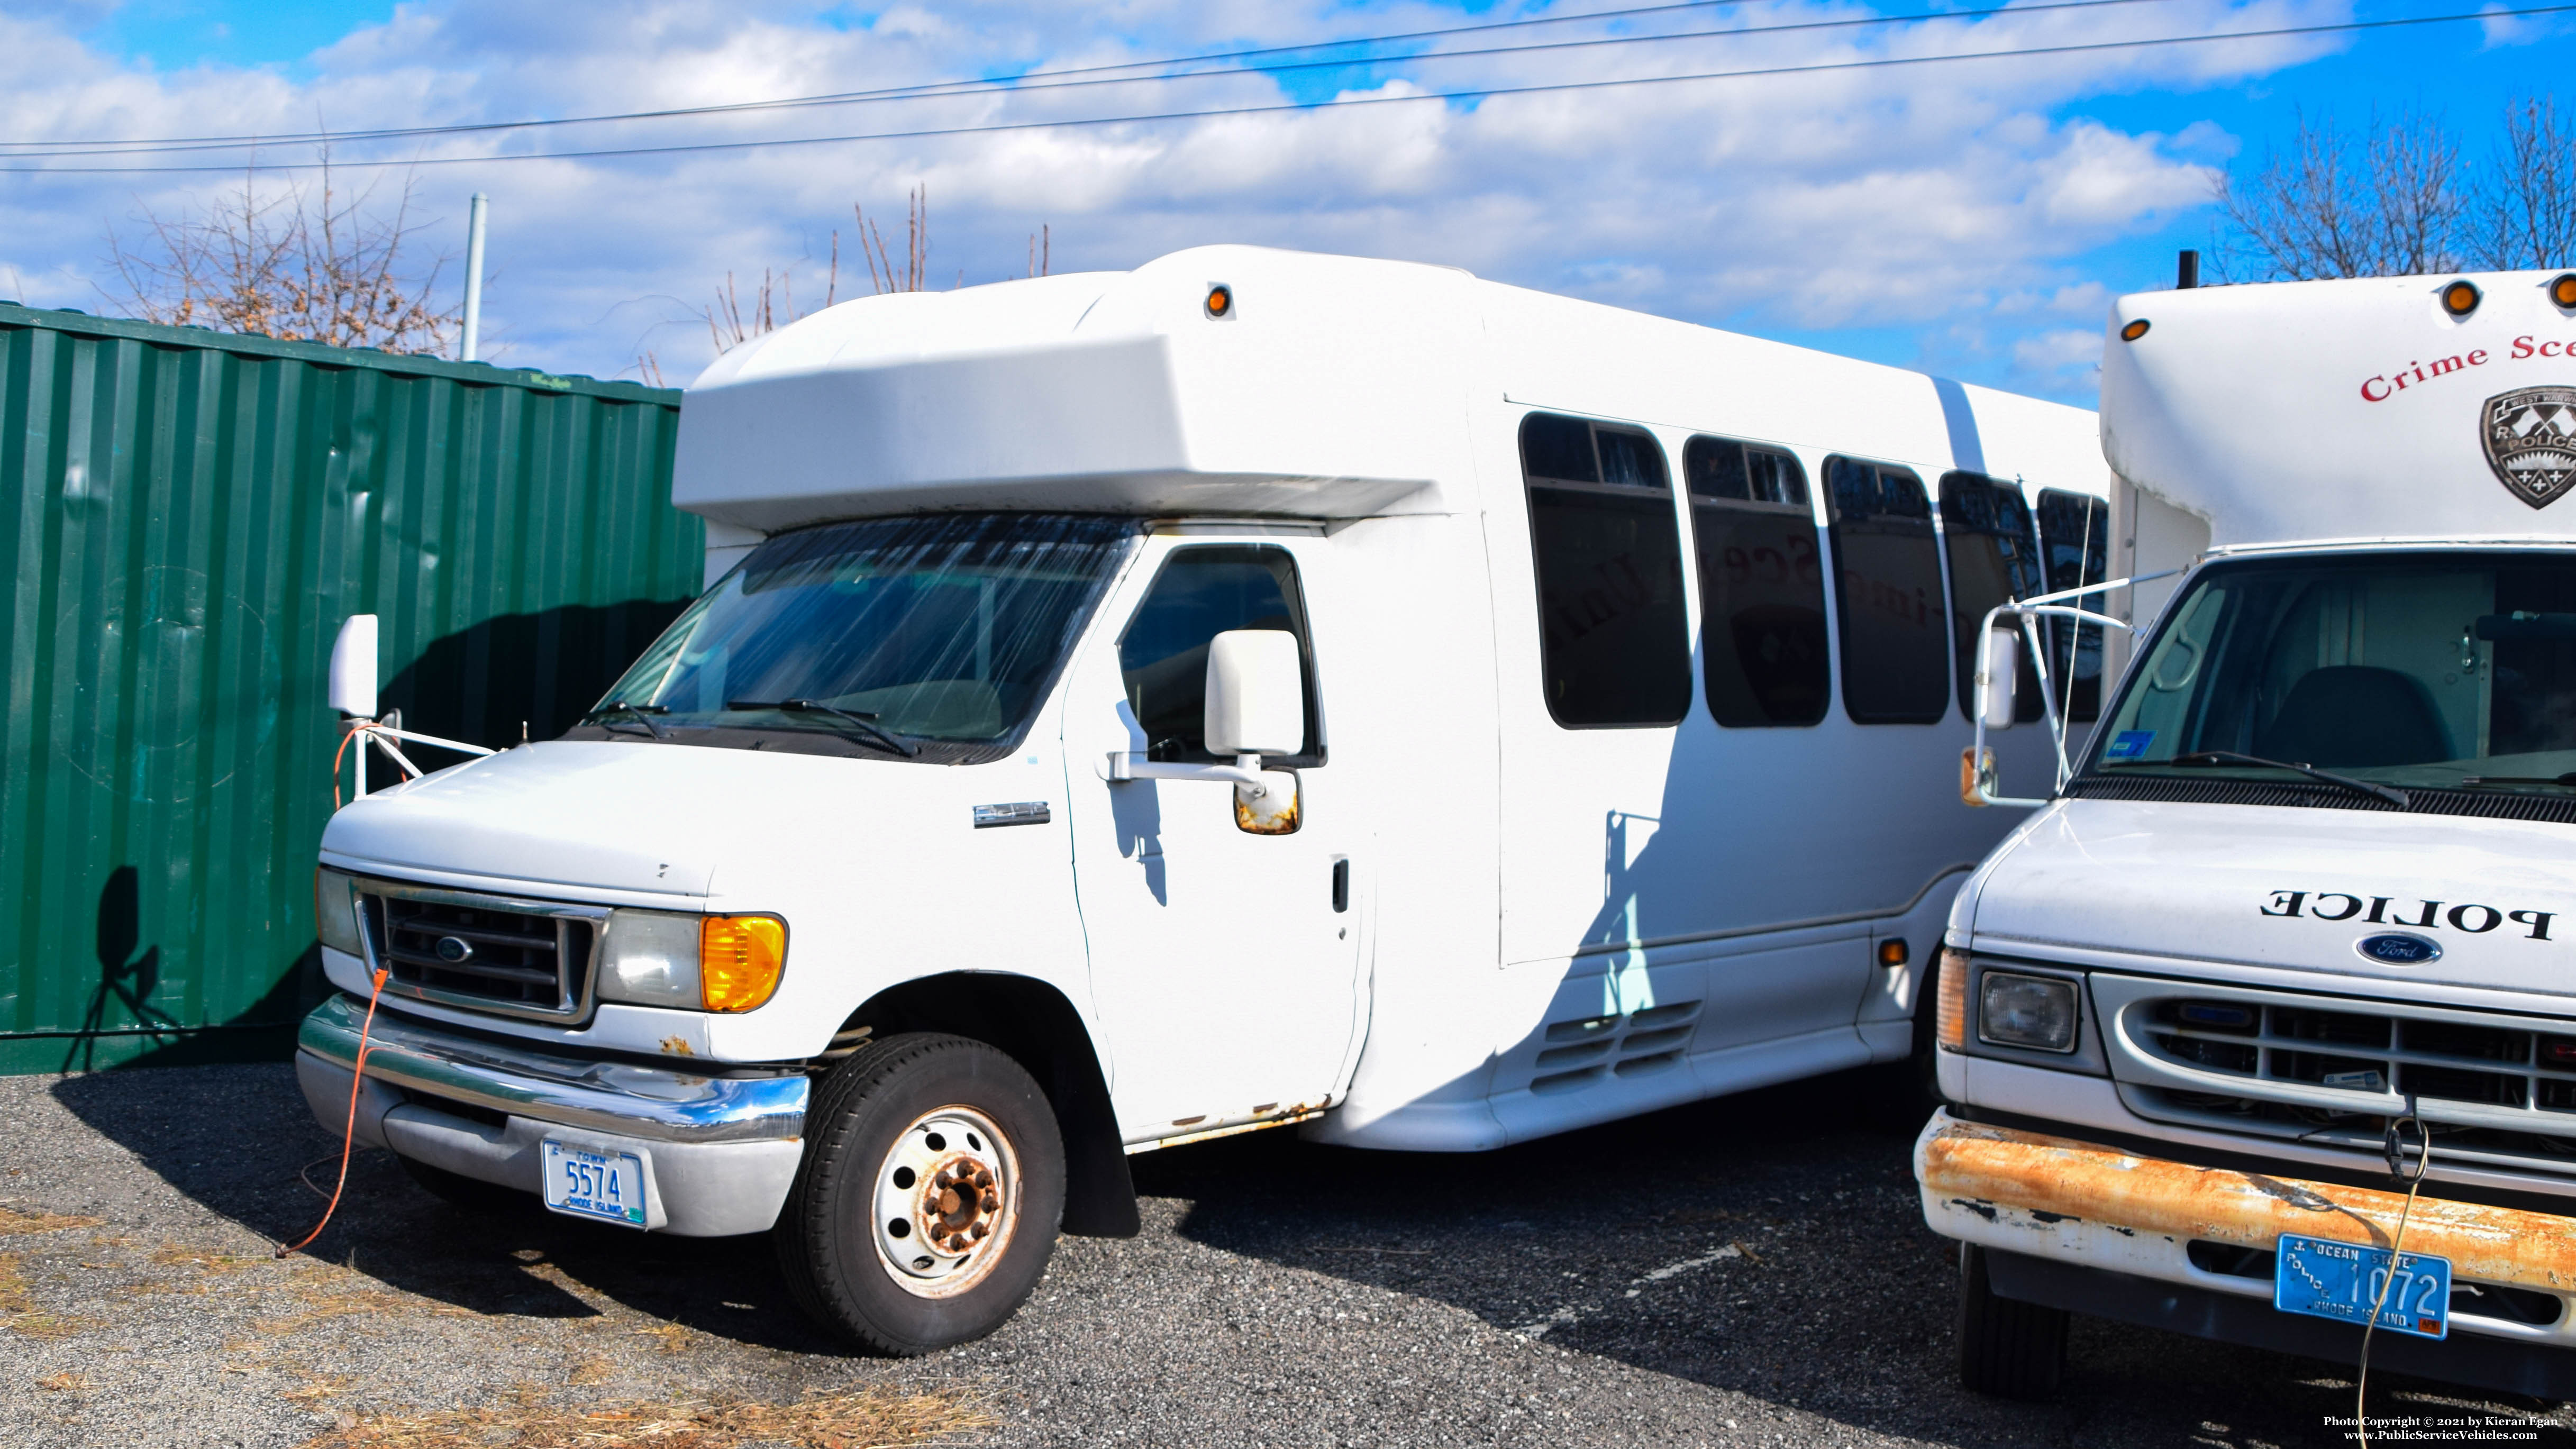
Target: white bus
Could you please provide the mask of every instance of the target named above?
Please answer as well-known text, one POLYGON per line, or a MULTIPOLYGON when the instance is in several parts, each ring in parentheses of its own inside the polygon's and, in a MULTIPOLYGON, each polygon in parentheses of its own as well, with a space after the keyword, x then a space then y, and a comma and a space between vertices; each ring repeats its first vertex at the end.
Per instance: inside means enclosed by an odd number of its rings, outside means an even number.
POLYGON ((2162 577, 2110 598, 2140 633, 2134 662, 2066 779, 1959 892, 1941 963, 1939 1084, 1954 1104, 1927 1127, 1916 1156, 1926 1220, 1962 1245, 1961 1370, 1971 1388, 2033 1396, 2058 1381, 2070 1311, 2354 1363, 2369 1332, 2371 1364, 2559 1400, 2576 1389, 2576 976, 2566 955, 2576 931, 2576 513, 2559 501, 2576 479, 2576 274, 2512 273, 2213 288, 2126 296, 2111 310, 2101 433, 2115 479, 2117 574, 2162 577))
MULTIPOLYGON (((1469 1151, 1916 1051, 1916 986, 1957 884, 2011 821, 1960 807, 1951 775, 1969 738, 1962 641, 2007 597, 2103 576, 2108 515, 2090 413, 1408 264, 1215 246, 1137 268, 848 302, 725 354, 687 394, 674 497, 709 521, 709 589, 571 734, 366 796, 334 817, 322 846, 322 939, 337 997, 308 1020, 299 1065, 317 1113, 339 1125, 374 970, 386 970, 358 1129, 452 1196, 498 1187, 635 1226, 691 1235, 774 1231, 803 1304, 831 1328, 883 1351, 918 1352, 988 1331, 1029 1292, 1058 1232, 1134 1232, 1126 1154, 1290 1122, 1334 1144, 1469 1151)), ((2033 732, 2005 741, 2004 784, 2044 789, 2049 755, 2033 732)), ((2099 672, 2070 631, 2058 668, 2099 672)))

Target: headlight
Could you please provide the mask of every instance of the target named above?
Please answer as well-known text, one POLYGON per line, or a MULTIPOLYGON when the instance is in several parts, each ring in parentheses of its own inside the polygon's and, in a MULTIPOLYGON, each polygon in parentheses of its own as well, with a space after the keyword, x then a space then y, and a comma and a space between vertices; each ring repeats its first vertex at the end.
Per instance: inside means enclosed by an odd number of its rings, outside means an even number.
POLYGON ((750 1011, 773 995, 783 969, 785 925, 778 917, 760 915, 692 915, 623 909, 612 912, 602 950, 598 994, 601 999, 637 1004, 728 1012, 750 1011))
POLYGON ((355 956, 365 956, 356 911, 353 877, 325 868, 317 869, 315 887, 316 933, 322 945, 355 956))
POLYGON ((2078 1012, 2075 982, 2064 978, 2032 976, 1989 970, 1980 979, 1979 1037, 1990 1044, 2057 1052, 2072 1052, 2076 1044, 2078 1012))

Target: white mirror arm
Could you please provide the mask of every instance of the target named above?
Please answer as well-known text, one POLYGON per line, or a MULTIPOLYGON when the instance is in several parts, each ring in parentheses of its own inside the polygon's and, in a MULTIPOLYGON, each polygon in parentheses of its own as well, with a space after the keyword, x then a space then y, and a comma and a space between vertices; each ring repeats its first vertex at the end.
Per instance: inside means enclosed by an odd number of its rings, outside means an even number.
POLYGON ((1230 782, 1242 788, 1251 799, 1265 798, 1270 787, 1261 774, 1259 755, 1238 755, 1234 765, 1207 765, 1152 762, 1132 752, 1114 751, 1108 754, 1104 776, 1112 782, 1154 779, 1217 781, 1230 782))

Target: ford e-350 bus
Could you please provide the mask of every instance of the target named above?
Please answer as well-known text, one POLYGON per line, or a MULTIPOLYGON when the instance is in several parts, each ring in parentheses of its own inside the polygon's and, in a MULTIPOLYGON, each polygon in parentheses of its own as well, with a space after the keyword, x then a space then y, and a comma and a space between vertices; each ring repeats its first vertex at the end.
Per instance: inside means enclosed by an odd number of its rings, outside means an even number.
MULTIPOLYGON (((2089 413, 1410 265, 1227 247, 1180 252, 1137 269, 845 303, 725 354, 687 393, 674 497, 710 522, 710 588, 573 732, 365 797, 332 819, 321 855, 325 967, 341 994, 309 1018, 298 1063, 317 1112, 340 1125, 373 970, 387 970, 357 1127, 444 1193, 507 1189, 653 1231, 773 1235, 805 1307, 862 1344, 913 1353, 989 1330, 1027 1295, 1059 1231, 1133 1232, 1127 1153, 1283 1123, 1359 1147, 1473 1151, 1809 1073, 1909 1058, 1921 974, 1956 885, 2011 821, 1957 805, 1973 625, 2005 599, 2104 576, 2108 514, 2089 413)), ((2003 741, 2006 786, 2044 789, 2051 762, 2033 733, 2003 741)), ((2090 677, 2099 652, 2069 632, 2059 667, 2090 677)))
POLYGON ((1939 1082, 1954 1104, 1925 1130, 1916 1161, 1926 1219, 1962 1244, 1961 1369, 1972 1387, 2026 1395, 2056 1382, 2069 1310, 2354 1363, 2369 1328, 2371 1363, 2559 1399, 2576 1390, 2576 808, 2576 513, 2576 274, 2516 273, 2147 292, 2116 303, 2105 348, 2102 445, 2115 470, 2115 576, 2185 570, 2111 601, 2146 631, 2116 695, 2061 786, 1959 892, 1941 964, 1939 1082))

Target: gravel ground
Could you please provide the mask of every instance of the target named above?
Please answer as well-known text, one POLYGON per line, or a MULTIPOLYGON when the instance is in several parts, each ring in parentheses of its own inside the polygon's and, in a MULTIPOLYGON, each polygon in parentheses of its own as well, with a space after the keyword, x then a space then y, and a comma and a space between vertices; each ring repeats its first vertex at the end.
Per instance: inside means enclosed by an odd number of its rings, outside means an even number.
MULTIPOLYGON (((1873 1113, 1871 1078, 1850 1076, 1747 1095, 1478 1157, 1440 1157, 1327 1150, 1269 1132, 1136 1159, 1146 1230, 1137 1241, 1065 1239, 1030 1306, 994 1338, 912 1363, 849 1358, 811 1333, 787 1303, 763 1241, 641 1238, 543 1215, 469 1219, 417 1190, 383 1154, 360 1154, 338 1219, 306 1258, 272 1261, 268 1247, 307 1229, 321 1206, 298 1169, 327 1184, 337 1143, 313 1125, 286 1067, 245 1065, 0 1080, 0 1353, 0 1445, 297 1445, 391 1410, 729 1394, 777 1402, 871 1386, 963 1394, 1002 1421, 968 1440, 999 1445, 1860 1444, 2279 1447, 2343 1442, 2321 1419, 2350 1411, 2349 1383, 2316 1363, 2102 1324, 2078 1323, 2068 1388, 2049 1405, 2010 1405, 1964 1395, 1951 1377, 1952 1259, 1921 1223, 1906 1161, 1910 1133, 1873 1113)), ((2462 1396, 2434 1385, 2379 1376, 2376 1412, 2539 1416, 2548 1442, 2576 1441, 2566 1406, 2462 1396)))

